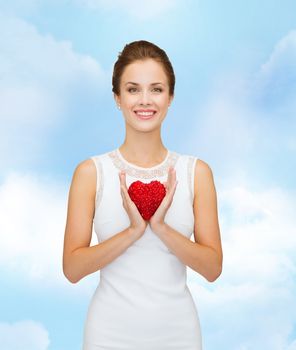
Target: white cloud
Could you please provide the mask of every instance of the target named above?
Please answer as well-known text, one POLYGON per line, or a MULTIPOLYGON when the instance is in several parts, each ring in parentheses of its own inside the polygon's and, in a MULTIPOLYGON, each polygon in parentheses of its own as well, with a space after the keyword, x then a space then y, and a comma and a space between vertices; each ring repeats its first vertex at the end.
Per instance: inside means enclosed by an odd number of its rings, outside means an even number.
POLYGON ((296 350, 296 338, 290 345, 287 349, 288 350, 296 350))
POLYGON ((191 148, 199 151, 199 156, 205 160, 213 159, 216 163, 215 165, 228 174, 232 172, 231 178, 242 176, 241 169, 248 169, 255 172, 262 163, 267 163, 269 158, 272 159, 274 165, 278 162, 282 167, 283 157, 290 157, 291 153, 295 151, 296 137, 295 131, 296 127, 296 94, 296 31, 291 31, 278 42, 265 63, 259 66, 257 71, 252 74, 241 71, 233 72, 229 71, 215 77, 210 92, 202 105, 197 106, 196 119, 196 125, 192 130, 191 148))
POLYGON ((160 1, 156 0, 146 0, 142 1, 132 0, 119 0, 115 1, 103 0, 75 0, 79 3, 85 5, 94 10, 98 9, 108 11, 118 11, 123 12, 132 17, 141 21, 150 20, 159 16, 165 15, 170 11, 175 9, 177 4, 177 0, 164 0, 160 1))
POLYGON ((230 278, 239 282, 245 281, 245 276, 249 277, 258 278, 258 280, 268 282, 271 276, 276 277, 277 282, 285 281, 294 274, 296 273, 296 267, 293 253, 296 247, 296 234, 294 214, 296 211, 296 197, 292 190, 288 193, 279 188, 274 188, 258 192, 247 190, 246 188, 233 186, 233 187, 219 192, 219 196, 221 205, 229 208, 229 213, 224 215, 229 219, 225 222, 226 242, 226 250, 230 249, 227 255, 233 259, 229 264, 232 266, 230 278), (240 266, 241 258, 244 258, 244 267, 240 266), (258 265, 260 267, 255 275, 253 275, 258 265), (231 247, 228 245, 231 241, 231 247))
POLYGON ((0 11, 6 14, 11 15, 11 14, 16 15, 16 14, 21 15, 28 15, 34 13, 38 8, 41 1, 42 0, 10 0, 12 1, 5 2, 1 2, 0 7, 0 11))
MULTIPOLYGON (((0 187, 0 210, 1 214, 0 229, 1 240, 0 251, 0 267, 5 270, 13 273, 14 276, 19 274, 24 278, 42 285, 43 287, 50 286, 57 286, 68 287, 72 286, 66 279, 62 271, 62 258, 63 242, 66 219, 67 201, 68 189, 60 184, 53 183, 50 179, 43 179, 39 178, 33 174, 26 174, 10 173, 0 187)), ((82 286, 74 288, 78 291, 87 291, 88 294, 91 286, 84 282, 80 284, 82 286)), ((91 244, 97 242, 94 234, 91 244)))
POLYGON ((8 323, 0 322, 0 328, 1 350, 19 350, 23 349, 38 350, 47 350, 50 343, 48 331, 44 327, 41 323, 35 321, 29 320, 25 320, 14 323, 8 323))
POLYGON ((192 128, 192 136, 190 146, 192 150, 198 150, 198 157, 218 167, 221 173, 232 174, 231 178, 243 176, 240 172, 250 163, 250 154, 258 153, 258 143, 264 144, 264 136, 261 138, 262 125, 257 111, 252 108, 247 98, 247 89, 245 79, 237 73, 233 75, 229 74, 217 79, 208 96, 204 101, 202 105, 197 106, 196 119, 196 123, 192 128))
POLYGON ((34 26, 21 19, 0 14, 0 31, 6 35, 0 35, 0 119, 2 123, 0 134, 0 150, 9 150, 9 152, 1 152, 1 164, 5 164, 7 168, 32 157, 38 157, 42 152, 42 147, 51 128, 67 117, 67 110, 72 104, 75 96, 88 92, 96 93, 105 82, 105 74, 98 63, 92 57, 75 52, 70 41, 59 41, 49 34, 40 34, 34 26))
POLYGON ((256 102, 262 105, 266 104, 271 106, 276 113, 282 116, 285 114, 288 106, 288 113, 290 109, 296 110, 296 104, 295 100, 296 94, 296 30, 292 30, 277 43, 274 48, 267 61, 262 64, 252 87, 254 92, 253 97, 256 102))
POLYGON ((42 181, 30 174, 22 175, 15 173, 11 173, 5 180, 0 189, 0 209, 2 213, 1 226, 1 250, 0 263, 7 268, 20 269, 32 278, 48 277, 48 274, 56 274, 56 278, 60 277, 61 263, 62 241, 63 235, 62 226, 65 221, 66 199, 64 190, 59 186, 53 184, 48 181, 42 181))
POLYGON ((286 78, 290 78, 295 79, 296 71, 296 30, 291 30, 288 34, 281 39, 276 44, 273 51, 267 61, 261 66, 261 73, 267 75, 274 74, 276 71, 279 75, 279 77, 286 78), (293 74, 292 77, 286 76, 285 72, 289 72, 293 74))
POLYGON ((61 5, 62 3, 66 3, 69 1, 67 0, 13 0, 9 1, 1 1, 0 6, 0 12, 1 12, 7 16, 12 16, 10 15, 24 17, 35 15, 38 15, 39 10, 41 9, 43 5, 47 5, 48 2, 52 5, 61 5))
POLYGON ((295 256, 296 244, 295 217, 296 207, 295 193, 289 193, 279 188, 273 188, 259 191, 251 190, 244 186, 233 186, 218 192, 221 210, 221 216, 220 225, 224 257, 222 274, 217 281, 210 285, 193 271, 189 270, 188 278, 190 288, 198 306, 207 344, 206 348, 214 349, 227 346, 228 350, 246 349, 279 350, 288 348, 290 339, 295 326, 296 260, 295 256))

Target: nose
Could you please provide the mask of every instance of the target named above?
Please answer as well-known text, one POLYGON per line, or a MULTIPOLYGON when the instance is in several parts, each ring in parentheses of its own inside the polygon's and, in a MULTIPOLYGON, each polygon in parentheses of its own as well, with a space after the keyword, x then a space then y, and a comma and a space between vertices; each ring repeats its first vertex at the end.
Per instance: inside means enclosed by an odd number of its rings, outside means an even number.
POLYGON ((140 95, 140 101, 139 101, 141 105, 146 105, 150 104, 151 100, 151 98, 150 93, 148 89, 143 89, 140 95))

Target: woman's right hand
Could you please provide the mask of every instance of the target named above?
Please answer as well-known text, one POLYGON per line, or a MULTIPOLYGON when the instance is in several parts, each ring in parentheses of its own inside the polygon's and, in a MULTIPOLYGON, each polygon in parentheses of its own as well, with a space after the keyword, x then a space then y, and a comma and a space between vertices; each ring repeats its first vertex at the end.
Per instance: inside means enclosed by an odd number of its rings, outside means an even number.
POLYGON ((123 205, 129 217, 130 221, 130 227, 136 234, 137 235, 142 236, 148 224, 148 221, 145 221, 141 215, 137 207, 130 197, 128 191, 126 184, 126 173, 122 170, 119 174, 121 193, 122 198, 123 202, 123 205))

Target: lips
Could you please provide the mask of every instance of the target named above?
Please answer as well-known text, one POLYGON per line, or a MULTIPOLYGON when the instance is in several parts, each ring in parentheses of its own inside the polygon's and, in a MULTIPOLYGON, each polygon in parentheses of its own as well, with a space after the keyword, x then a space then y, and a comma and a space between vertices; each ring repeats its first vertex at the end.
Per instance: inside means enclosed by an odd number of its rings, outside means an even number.
POLYGON ((149 119, 153 117, 156 113, 156 111, 155 110, 147 109, 143 110, 145 109, 139 109, 134 111, 137 116, 141 119, 149 119))

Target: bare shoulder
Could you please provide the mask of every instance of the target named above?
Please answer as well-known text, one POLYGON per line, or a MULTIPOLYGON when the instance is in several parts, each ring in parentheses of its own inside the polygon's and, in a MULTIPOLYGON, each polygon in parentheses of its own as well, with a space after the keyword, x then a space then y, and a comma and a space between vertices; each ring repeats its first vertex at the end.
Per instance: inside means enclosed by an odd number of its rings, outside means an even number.
POLYGON ((198 158, 195 164, 194 181, 194 194, 197 194, 199 189, 207 187, 210 185, 214 186, 214 183, 213 172, 209 164, 203 160, 198 158))
POLYGON ((200 173, 202 175, 211 175, 212 173, 212 171, 210 165, 208 163, 201 159, 197 159, 195 166, 195 171, 200 173))
POLYGON ((72 185, 78 185, 85 190, 87 190, 92 193, 95 191, 96 183, 96 168, 93 160, 89 158, 84 160, 77 164, 73 174, 72 185))
POLYGON ((86 159, 77 164, 77 165, 75 169, 75 173, 82 176, 87 175, 91 176, 95 175, 96 170, 95 167, 94 161, 90 158, 86 159))

